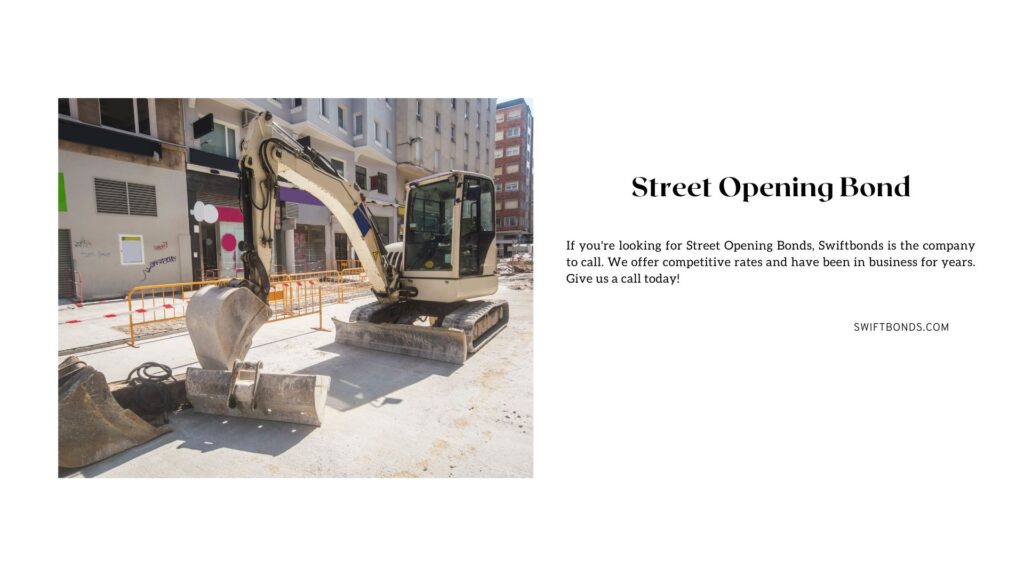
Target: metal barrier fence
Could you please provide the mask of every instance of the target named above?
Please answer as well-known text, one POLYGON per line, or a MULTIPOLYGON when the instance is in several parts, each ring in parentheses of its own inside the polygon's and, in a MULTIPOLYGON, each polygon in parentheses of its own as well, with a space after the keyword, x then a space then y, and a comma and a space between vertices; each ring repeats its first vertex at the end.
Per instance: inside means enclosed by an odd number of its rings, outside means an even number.
MULTIPOLYGON (((270 322, 316 313, 320 313, 320 329, 322 329, 322 310, 324 305, 342 303, 346 300, 371 294, 364 270, 360 268, 349 268, 342 270, 324 271, 293 274, 276 274, 271 276, 271 289, 267 298, 272 312, 270 322)), ((129 345, 136 347, 136 338, 141 326, 184 319, 188 303, 195 292, 205 286, 213 284, 221 285, 230 282, 229 277, 210 280, 165 284, 136 286, 125 296, 128 306, 130 340, 129 345)))
POLYGON ((337 270, 342 270, 352 268, 361 268, 361 264, 359 260, 337 260, 337 270))

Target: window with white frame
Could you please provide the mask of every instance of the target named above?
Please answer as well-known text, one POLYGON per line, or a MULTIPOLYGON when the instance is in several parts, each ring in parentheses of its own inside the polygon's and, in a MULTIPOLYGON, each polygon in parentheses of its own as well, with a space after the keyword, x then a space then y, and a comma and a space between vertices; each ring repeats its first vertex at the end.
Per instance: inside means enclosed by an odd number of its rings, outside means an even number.
POLYGON ((506 172, 507 174, 511 174, 518 173, 519 171, 519 165, 517 164, 511 164, 506 167, 506 172))
POLYGON ((355 136, 358 137, 363 136, 364 132, 363 119, 363 115, 360 113, 356 113, 354 116, 354 124, 355 136))
POLYGON ((514 182, 509 182, 505 184, 505 191, 508 192, 518 191, 519 189, 519 182, 517 181, 512 181, 514 182))
POLYGON ((101 125, 120 130, 147 135, 154 135, 152 118, 154 111, 152 99, 140 98, 101 99, 99 101, 101 125))
POLYGON ((513 147, 508 147, 505 152, 507 157, 508 156, 516 156, 520 154, 519 146, 511 146, 513 147))
POLYGON ((320 98, 320 112, 321 116, 325 119, 329 119, 328 99, 324 98, 320 98))
POLYGON ((502 192, 502 184, 500 183, 496 183, 495 186, 495 191, 498 192, 502 192))
POLYGON ((504 131, 502 130, 498 130, 495 134, 495 141, 499 141, 504 139, 504 131))
POLYGON ((340 176, 345 177, 345 162, 342 160, 334 158, 331 158, 331 164, 340 176))
POLYGON ((385 130, 385 146, 387 150, 391 150, 391 135, 389 130, 385 130))
POLYGON ((503 149, 499 148, 495 150, 495 159, 499 159, 503 157, 503 149))
POLYGON ((508 119, 517 119, 521 117, 521 110, 517 109, 518 110, 513 110, 508 112, 508 116, 507 114, 508 119))
POLYGON ((227 125, 221 122, 214 121, 214 130, 197 139, 195 143, 199 150, 213 154, 230 158, 237 158, 236 143, 237 132, 235 128, 227 125))
POLYGON ((416 99, 416 120, 422 122, 422 111, 423 103, 422 99, 416 99))
POLYGON ((381 136, 380 123, 376 120, 373 121, 374 139, 379 145, 381 141, 381 136))
POLYGON ((520 136, 521 132, 521 131, 520 127, 511 127, 507 129, 506 133, 508 137, 516 137, 520 136))
POLYGON ((337 111, 338 117, 337 124, 340 129, 344 130, 346 129, 345 120, 346 111, 344 107, 338 106, 337 111))
POLYGON ((503 113, 501 114, 496 115, 496 123, 501 123, 505 121, 505 116, 503 113))
POLYGON ((292 108, 293 110, 301 107, 303 103, 303 99, 299 98, 294 98, 296 99, 292 99, 292 108))

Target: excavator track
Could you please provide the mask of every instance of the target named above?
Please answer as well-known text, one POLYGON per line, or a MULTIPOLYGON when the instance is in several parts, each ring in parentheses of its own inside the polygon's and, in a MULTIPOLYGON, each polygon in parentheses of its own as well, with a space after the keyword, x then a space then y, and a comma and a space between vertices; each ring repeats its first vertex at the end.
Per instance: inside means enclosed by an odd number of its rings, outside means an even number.
POLYGON ((349 323, 334 319, 336 327, 336 342, 371 349, 403 354, 458 364, 464 363, 470 355, 478 350, 508 324, 508 303, 503 300, 477 300, 442 307, 413 301, 399 304, 373 303, 358 307, 351 313, 349 323), (408 318, 430 317, 439 319, 432 327, 407 323, 408 318))

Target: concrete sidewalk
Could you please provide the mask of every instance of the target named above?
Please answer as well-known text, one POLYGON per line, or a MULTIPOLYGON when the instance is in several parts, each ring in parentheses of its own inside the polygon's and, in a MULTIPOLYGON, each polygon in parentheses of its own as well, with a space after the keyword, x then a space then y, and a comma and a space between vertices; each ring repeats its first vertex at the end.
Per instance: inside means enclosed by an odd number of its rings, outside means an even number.
MULTIPOLYGON (((320 428, 200 414, 187 409, 171 417, 173 432, 69 475, 73 476, 170 477, 252 477, 277 476, 378 477, 528 477, 532 475, 532 289, 510 289, 503 285, 494 297, 510 301, 510 325, 461 366, 335 344, 332 317, 346 318, 353 307, 371 301, 367 299, 324 307, 326 332, 314 330, 319 317, 312 315, 266 324, 257 335, 247 360, 262 360, 266 372, 324 374, 332 378, 324 423, 320 428)), ((138 349, 123 345, 77 354, 106 375, 108 381, 123 379, 133 368, 146 361, 162 362, 178 373, 197 361, 187 334, 179 333, 144 341, 138 349)))

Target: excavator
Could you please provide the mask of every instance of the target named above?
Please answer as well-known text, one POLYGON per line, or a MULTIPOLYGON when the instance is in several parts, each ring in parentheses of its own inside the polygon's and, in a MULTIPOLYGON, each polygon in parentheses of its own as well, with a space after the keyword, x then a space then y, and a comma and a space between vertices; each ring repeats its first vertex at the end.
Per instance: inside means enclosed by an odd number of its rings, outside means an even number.
MULTIPOLYGON (((249 121, 239 161, 240 203, 244 218, 245 241, 240 245, 244 276, 222 285, 207 285, 192 296, 186 311, 186 324, 200 367, 188 368, 185 379, 186 400, 199 412, 320 426, 331 379, 322 375, 264 373, 260 361, 245 361, 254 335, 272 315, 269 303, 275 218, 279 179, 306 190, 335 216, 350 239, 370 285, 375 301, 355 308, 347 321, 334 318, 338 343, 461 365, 508 324, 509 310, 507 301, 476 299, 497 292, 494 182, 487 176, 466 171, 451 171, 428 176, 406 184, 405 241, 384 245, 359 186, 344 179, 327 158, 277 125, 268 111, 249 121)), ((60 435, 80 454, 108 454, 111 449, 72 445, 107 436, 125 436, 122 412, 113 406, 109 422, 91 419, 97 430, 85 435, 78 432, 60 435)), ((114 400, 99 387, 89 393, 94 402, 114 400)), ((135 436, 151 437, 156 433, 147 427, 135 436)), ((65 383, 61 398, 86 397, 69 393, 65 383)), ((79 360, 75 374, 87 374, 79 360)), ((74 406, 68 406, 68 417, 78 414, 74 406)), ((75 466, 89 459, 78 457, 75 466)))

